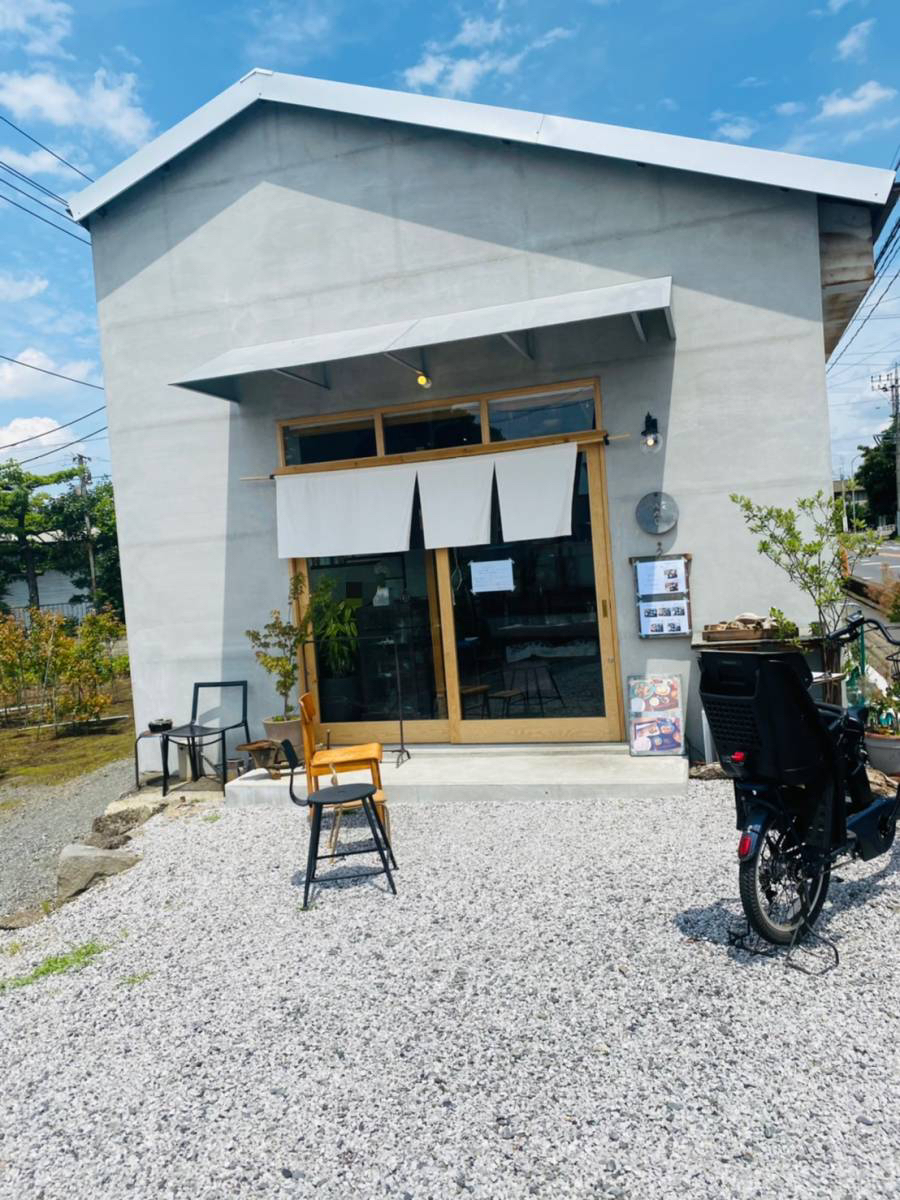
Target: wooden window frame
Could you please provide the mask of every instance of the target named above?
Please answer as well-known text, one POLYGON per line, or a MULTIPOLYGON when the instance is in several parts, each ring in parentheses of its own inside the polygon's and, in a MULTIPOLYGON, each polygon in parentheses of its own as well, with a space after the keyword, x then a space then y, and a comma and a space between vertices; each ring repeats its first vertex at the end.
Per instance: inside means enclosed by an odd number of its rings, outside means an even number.
MULTIPOLYGON (((575 442, 587 455, 595 586, 606 713, 603 717, 507 719, 478 720, 461 716, 458 667, 452 617, 453 601, 447 548, 433 551, 440 610, 447 717, 403 722, 408 742, 515 743, 623 741, 625 720, 610 536, 604 447, 612 440, 602 426, 602 396, 599 378, 592 377, 442 399, 430 398, 417 402, 327 414, 328 422, 374 414, 379 457, 286 467, 284 463, 283 428, 289 426, 324 424, 324 414, 276 421, 278 463, 275 475, 367 468, 516 450, 545 445, 575 442), (595 430, 579 433, 543 436, 498 443, 489 441, 488 401, 587 388, 594 389, 595 430), (477 402, 481 404, 482 443, 438 450, 384 455, 383 415, 477 402)), ((389 742, 396 738, 397 721, 329 723, 329 731, 335 745, 370 740, 389 742)), ((318 700, 318 685, 314 647, 306 644, 298 655, 309 687, 318 700)), ((298 618, 308 602, 309 574, 307 559, 290 559, 291 575, 301 574, 305 586, 295 605, 298 618)))
POLYGON ((431 398, 416 402, 285 419, 276 421, 278 465, 274 473, 278 475, 364 468, 442 459, 482 453, 498 453, 550 444, 577 442, 580 447, 598 443, 606 444, 609 435, 601 427, 602 400, 599 379, 593 377, 498 391, 456 396, 444 399, 431 398), (547 393, 581 390, 591 388, 594 394, 595 429, 571 434, 552 434, 501 442, 490 442, 489 403, 494 400, 522 398, 547 393), (482 443, 433 450, 385 454, 384 417, 434 409, 447 409, 455 404, 480 404, 482 443), (337 423, 369 416, 374 418, 377 455, 364 458, 335 460, 327 462, 286 466, 284 452, 284 429, 337 423))

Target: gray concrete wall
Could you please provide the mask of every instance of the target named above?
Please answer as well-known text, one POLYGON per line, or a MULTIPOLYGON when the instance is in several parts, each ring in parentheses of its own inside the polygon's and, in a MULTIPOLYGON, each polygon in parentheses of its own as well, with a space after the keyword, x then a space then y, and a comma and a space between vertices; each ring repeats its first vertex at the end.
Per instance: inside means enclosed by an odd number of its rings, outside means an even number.
POLYGON ((236 120, 91 220, 137 720, 186 713, 193 679, 247 676, 255 722, 277 709, 275 699, 243 636, 287 595, 287 567, 275 557, 273 486, 240 478, 268 474, 276 463, 275 418, 423 398, 412 376, 380 359, 339 365, 329 393, 289 380, 247 391, 239 406, 167 386, 170 380, 230 347, 672 274, 677 344, 655 323, 647 346, 639 344, 626 318, 540 336, 537 363, 526 362, 501 343, 476 341, 431 352, 432 398, 596 375, 601 378, 606 428, 637 435, 647 409, 658 416, 666 447, 657 457, 641 454, 636 440, 614 443, 607 452, 610 514, 623 674, 662 670, 697 671, 686 640, 638 640, 629 555, 654 553, 657 541, 638 531, 633 507, 644 492, 661 486, 678 500, 682 519, 662 547, 692 553, 694 625, 776 604, 803 622, 811 615, 783 578, 760 558, 727 494, 736 490, 769 502, 786 502, 830 484, 815 197, 776 189, 267 105, 236 120))

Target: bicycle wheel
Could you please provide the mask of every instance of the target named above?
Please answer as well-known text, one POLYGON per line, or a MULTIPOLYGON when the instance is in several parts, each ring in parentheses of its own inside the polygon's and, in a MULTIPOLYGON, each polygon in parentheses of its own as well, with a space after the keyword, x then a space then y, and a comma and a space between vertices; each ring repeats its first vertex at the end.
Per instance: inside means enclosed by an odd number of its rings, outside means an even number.
POLYGON ((774 814, 761 829, 756 855, 739 866, 739 885, 741 901, 750 926, 764 939, 776 945, 784 945, 803 938, 818 916, 826 898, 830 882, 830 863, 810 869, 789 817, 774 814))

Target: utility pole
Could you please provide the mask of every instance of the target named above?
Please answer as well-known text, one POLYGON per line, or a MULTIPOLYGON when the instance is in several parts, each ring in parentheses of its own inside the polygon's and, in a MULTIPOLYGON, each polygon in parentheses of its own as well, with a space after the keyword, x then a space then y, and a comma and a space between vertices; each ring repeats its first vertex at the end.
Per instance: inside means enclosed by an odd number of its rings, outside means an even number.
POLYGON ((895 514, 895 537, 900 538, 900 367, 895 363, 893 369, 889 372, 879 374, 871 377, 871 385, 873 389, 890 395, 891 401, 892 424, 895 446, 895 483, 896 491, 895 514))
POLYGON ((92 525, 91 523, 88 485, 92 481, 87 465, 88 460, 83 454, 74 455, 80 476, 80 482, 77 493, 85 499, 85 511, 84 516, 86 541, 89 565, 92 602, 95 609, 97 605, 97 584, 92 525))

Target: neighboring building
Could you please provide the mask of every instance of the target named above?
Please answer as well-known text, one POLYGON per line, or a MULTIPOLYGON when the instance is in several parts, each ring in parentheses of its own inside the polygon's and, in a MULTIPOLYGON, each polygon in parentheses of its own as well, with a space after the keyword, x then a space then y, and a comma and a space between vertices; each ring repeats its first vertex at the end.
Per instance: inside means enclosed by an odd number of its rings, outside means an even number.
MULTIPOLYGON (((255 71, 71 200, 73 216, 91 230, 137 721, 186 714, 193 680, 248 677, 255 730, 279 705, 243 634, 286 603, 290 568, 315 585, 327 577, 357 608, 361 643, 348 674, 306 658, 334 739, 396 738, 393 639, 397 639, 409 741, 500 742, 623 739, 626 677, 654 671, 696 675, 691 638, 671 633, 687 619, 663 598, 640 636, 632 557, 689 553, 693 634, 706 623, 777 605, 802 623, 813 615, 779 571, 760 558, 728 493, 781 504, 830 485, 829 437, 823 364, 873 278, 872 236, 885 218, 894 175, 887 171, 451 101, 255 71), (678 503, 678 524, 656 535, 653 529, 660 490, 678 503), (659 453, 642 453, 642 431, 652 440, 653 420, 664 440, 659 453)), ((696 700, 692 698, 693 741, 700 741, 696 700)))
POLYGON ((833 483, 833 494, 835 499, 842 499, 848 512, 856 506, 861 506, 867 503, 866 489, 855 480, 845 479, 835 479, 833 483))

